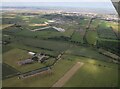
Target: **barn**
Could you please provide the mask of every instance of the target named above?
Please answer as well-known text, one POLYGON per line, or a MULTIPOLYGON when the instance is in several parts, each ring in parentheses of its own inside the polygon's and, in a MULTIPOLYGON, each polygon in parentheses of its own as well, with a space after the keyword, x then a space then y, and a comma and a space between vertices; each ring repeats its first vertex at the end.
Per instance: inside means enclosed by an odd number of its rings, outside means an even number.
POLYGON ((47 74, 51 73, 51 68, 49 67, 41 67, 43 68, 39 68, 39 69, 28 72, 25 73, 18 76, 19 79, 27 78, 33 76, 40 74, 47 74))
POLYGON ((20 65, 30 64, 33 63, 33 60, 31 59, 28 59, 20 61, 17 63, 20 65))

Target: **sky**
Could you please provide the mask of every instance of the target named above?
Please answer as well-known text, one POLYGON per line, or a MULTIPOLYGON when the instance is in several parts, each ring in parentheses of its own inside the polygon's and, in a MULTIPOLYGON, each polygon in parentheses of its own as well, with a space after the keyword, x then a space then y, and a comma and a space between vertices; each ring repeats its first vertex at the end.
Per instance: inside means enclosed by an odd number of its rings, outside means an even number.
POLYGON ((113 8, 111 1, 112 0, 1 0, 3 3, 2 2, 3 6, 41 6, 39 5, 44 6, 66 6, 77 7, 81 7, 79 6, 85 7, 85 6, 90 8, 91 7, 96 7, 103 8, 101 7, 105 8, 106 7, 113 8), (72 6, 71 4, 70 1, 71 2, 73 2, 72 6), (62 3, 57 3, 57 2, 61 2, 62 3), (46 3, 41 3, 44 2, 46 3), (30 3, 27 3, 28 2, 30 3), (39 3, 36 3, 37 2, 39 3), (65 3, 66 2, 68 3, 65 3), (93 4, 94 3, 96 4, 93 4))
POLYGON ((3 4, 2 2, 3 6, 61 6, 76 7, 86 7, 90 8, 94 7, 103 8, 113 8, 113 6, 111 2, 111 0, 2 0, 3 4), (71 1, 72 3, 73 4, 70 3, 71 1), (59 2, 61 3, 58 3, 59 2))
POLYGON ((107 10, 115 11, 115 9, 113 5, 112 4, 111 0, 2 0, 3 4, 2 2, 2 6, 7 6, 20 7, 24 7, 22 6, 27 7, 54 7, 59 8, 63 7, 61 8, 65 7, 66 9, 66 7, 75 8, 85 8, 94 9, 92 8, 96 9, 107 10))
POLYGON ((2 2, 110 2, 112 0, 2 0, 2 2))

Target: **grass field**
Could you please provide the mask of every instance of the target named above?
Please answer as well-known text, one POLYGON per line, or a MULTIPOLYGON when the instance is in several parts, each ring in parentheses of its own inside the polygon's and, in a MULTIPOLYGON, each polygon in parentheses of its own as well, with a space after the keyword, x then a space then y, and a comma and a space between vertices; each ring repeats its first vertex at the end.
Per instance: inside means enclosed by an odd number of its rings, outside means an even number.
POLYGON ((111 40, 103 39, 99 39, 97 45, 98 47, 102 47, 107 50, 109 50, 109 51, 118 55, 119 55, 120 51, 119 45, 120 41, 116 40, 111 40), (109 45, 108 46, 108 44, 109 44, 109 45))
POLYGON ((94 49, 89 47, 75 46, 72 47, 65 52, 68 54, 69 54, 73 55, 86 57, 96 59, 103 61, 107 61, 107 62, 111 60, 110 58, 103 55, 98 52, 96 52, 98 51, 94 49))
POLYGON ((64 43, 61 44, 61 42, 55 41, 43 40, 33 39, 29 38, 31 39, 28 38, 23 40, 21 39, 20 43, 21 41, 22 43, 23 44, 29 46, 41 48, 48 49, 49 50, 60 51, 60 52, 65 50, 69 48, 69 44, 64 42, 64 43))
POLYGON ((106 24, 108 27, 112 27, 113 30, 119 39, 120 39, 120 24, 117 22, 109 22, 106 24))
POLYGON ((97 37, 97 32, 95 31, 87 31, 86 38, 88 43, 94 45, 96 45, 97 37))
POLYGON ((27 37, 35 38, 33 37, 40 38, 38 39, 45 37, 43 38, 54 37, 58 37, 64 35, 64 34, 59 32, 52 28, 50 28, 40 31, 33 31, 35 32, 31 31, 29 30, 31 30, 39 28, 43 28, 41 26, 37 26, 33 27, 34 26, 30 27, 32 26, 27 26, 25 27, 19 27, 21 28, 16 27, 12 27, 6 28, 3 32, 4 34, 8 34, 16 36, 27 37), (15 33, 17 34, 14 34, 15 33))
POLYGON ((13 87, 11 86, 18 87, 36 87, 49 87, 53 85, 57 81, 77 62, 83 62, 84 64, 77 72, 64 86, 67 87, 75 87, 73 86, 82 87, 96 87, 101 86, 105 87, 110 86, 117 86, 118 81, 117 68, 118 68, 117 64, 108 63, 96 60, 90 59, 92 58, 87 58, 75 56, 70 55, 66 54, 64 55, 63 55, 61 60, 57 62, 57 64, 53 67, 52 71, 53 71, 52 75, 48 75, 37 76, 25 79, 17 79, 17 77, 10 78, 3 81, 3 86, 6 87, 4 86, 8 87, 6 86, 13 87), (109 76, 108 74, 109 72, 109 76), (10 82, 11 81, 13 82, 10 82))
POLYGON ((1 48, 3 48, 2 53, 4 53, 12 49, 12 47, 7 45, 6 47, 5 45, 1 48))
POLYGON ((40 24, 48 21, 46 20, 48 19, 37 17, 33 17, 35 18, 30 18, 29 21, 29 23, 36 23, 40 24))
POLYGON ((70 82, 68 82, 63 86, 68 87, 111 87, 109 86, 113 87, 117 87, 118 85, 118 72, 117 68, 106 68, 102 66, 99 66, 91 64, 86 64, 81 68, 80 68, 78 72, 68 81, 70 82))
POLYGON ((2 24, 14 24, 19 22, 20 23, 24 23, 26 22, 22 20, 21 16, 17 15, 16 16, 12 16, 4 17, 4 16, 3 14, 2 20, 2 24))
POLYGON ((8 77, 16 75, 16 74, 20 72, 10 66, 4 63, 2 65, 2 71, 3 69, 2 74, 2 78, 3 80, 8 78, 8 77))
POLYGON ((83 19, 81 19, 79 23, 80 27, 82 28, 86 28, 87 24, 88 26, 89 19, 87 18, 83 19))
POLYGON ((4 28, 3 30, 3 34, 7 33, 8 34, 12 34, 17 33, 22 31, 22 28, 20 27, 11 26, 11 27, 4 28))
POLYGON ((4 53, 3 56, 3 60, 4 58, 3 62, 11 66, 17 70, 21 72, 25 72, 39 68, 44 66, 46 66, 40 63, 35 63, 23 66, 21 66, 17 64, 19 62, 17 61, 25 60, 30 57, 32 56, 28 55, 27 51, 19 49, 13 49, 9 51, 4 53))
POLYGON ((36 53, 40 52, 50 55, 54 57, 58 56, 59 52, 55 51, 48 50, 39 48, 38 47, 28 46, 18 43, 12 43, 10 44, 6 46, 5 45, 5 50, 3 47, 3 51, 5 51, 5 52, 14 48, 22 49, 22 50, 36 52, 36 53))
POLYGON ((105 21, 102 23, 100 23, 97 29, 97 36, 98 34, 97 43, 97 47, 101 47, 105 49, 110 51, 111 52, 116 54, 119 55, 119 50, 120 50, 118 45, 119 43, 119 38, 118 34, 115 33, 113 27, 112 29, 111 25, 107 25, 111 23, 106 21, 105 21))
POLYGON ((90 26, 90 27, 91 28, 86 31, 86 26, 88 25, 89 19, 90 18, 79 19, 81 18, 75 17, 63 16, 58 14, 52 15, 52 14, 44 16, 41 19, 41 16, 32 16, 32 17, 28 15, 23 16, 21 13, 21 15, 17 15, 13 16, 16 18, 4 18, 3 24, 13 24, 18 22, 23 25, 20 26, 20 27, 16 25, 11 27, 7 27, 2 30, 4 35, 3 36, 3 41, 8 42, 10 42, 8 44, 4 44, 3 47, 3 63, 7 64, 3 67, 5 68, 4 75, 5 76, 11 75, 17 73, 18 71, 23 73, 26 72, 34 70, 51 64, 55 61, 54 57, 58 56, 61 52, 65 52, 62 56, 61 60, 57 61, 57 62, 53 68, 52 66, 52 74, 44 75, 39 75, 32 77, 24 79, 18 79, 18 76, 17 76, 3 80, 3 87, 50 87, 58 81, 66 73, 77 63, 75 62, 83 62, 84 64, 73 76, 64 86, 67 87, 97 87, 101 86, 106 87, 113 87, 118 85, 118 65, 116 64, 112 64, 111 61, 112 59, 106 56, 99 53, 97 49, 90 45, 96 45, 96 39, 97 41, 98 39, 97 44, 99 42, 100 47, 104 46, 107 48, 109 43, 109 48, 110 47, 114 49, 114 45, 116 53, 116 44, 117 38, 113 30, 116 29, 116 26, 112 27, 115 29, 110 28, 109 24, 105 21, 94 19, 90 26), (19 61, 24 60, 32 57, 27 53, 30 51, 38 53, 42 52, 51 56, 48 61, 44 64, 36 62, 35 62, 31 64, 21 66, 17 64, 18 62, 19 61), (44 27, 45 26, 32 26, 35 24, 43 24, 49 20, 46 19, 54 19, 55 16, 55 19, 60 19, 56 22, 58 23, 54 23, 51 25, 65 29, 65 32, 59 32, 52 28, 52 27, 44 30, 42 31, 29 31, 31 30, 44 27), (86 32, 86 39, 89 44, 81 44, 84 46, 78 46, 75 44, 70 44, 70 40, 79 43, 84 43, 83 40, 84 34, 85 36, 85 30, 86 32), (49 39, 52 38, 54 39, 49 39))
POLYGON ((3 81, 3 87, 6 87, 4 86, 9 87, 7 86, 11 87, 9 86, 13 87, 11 86, 18 87, 24 87, 22 86, 27 87, 50 87, 51 86, 60 78, 74 65, 74 62, 66 60, 61 60, 58 62, 57 63, 54 67, 52 71, 53 71, 52 75, 44 76, 45 75, 41 76, 37 75, 39 76, 37 76, 25 79, 19 79, 16 77, 8 79, 3 81), (64 66, 65 65, 64 69, 62 66, 64 66), (10 82, 11 81, 13 82, 10 82))
POLYGON ((103 22, 101 20, 97 19, 93 19, 91 24, 90 25, 90 30, 96 30, 96 28, 99 24, 99 23, 103 22))
POLYGON ((62 34, 56 31, 52 30, 47 30, 43 31, 45 30, 41 31, 34 31, 36 32, 29 31, 25 30, 27 31, 23 31, 19 33, 18 34, 18 35, 23 36, 29 37, 33 37, 37 36, 37 38, 46 38, 58 36, 58 37, 62 35, 62 34))
POLYGON ((99 27, 98 30, 98 35, 100 38, 111 39, 117 39, 117 37, 113 31, 112 28, 104 27, 99 27))
POLYGON ((85 33, 86 32, 82 29, 78 30, 80 31, 75 31, 72 36, 71 41, 83 43, 84 41, 83 42, 83 37, 85 33))
POLYGON ((78 62, 69 70, 67 71, 69 72, 65 73, 65 75, 58 80, 52 87, 61 87, 74 75, 78 70, 80 68, 84 65, 84 63, 78 62))
POLYGON ((109 86, 114 87, 118 86, 118 65, 116 64, 108 63, 97 60, 95 60, 88 58, 78 57, 69 55, 65 55, 67 56, 63 57, 67 59, 68 57, 70 61, 71 58, 73 62, 76 58, 76 61, 80 62, 79 61, 84 63, 84 64, 77 72, 64 86, 65 87, 111 87, 109 86), (74 60, 72 59, 73 57, 74 59, 74 60))
POLYGON ((120 29, 118 29, 119 23, 115 22, 108 22, 105 24, 109 27, 111 27, 116 31, 120 31, 120 29))

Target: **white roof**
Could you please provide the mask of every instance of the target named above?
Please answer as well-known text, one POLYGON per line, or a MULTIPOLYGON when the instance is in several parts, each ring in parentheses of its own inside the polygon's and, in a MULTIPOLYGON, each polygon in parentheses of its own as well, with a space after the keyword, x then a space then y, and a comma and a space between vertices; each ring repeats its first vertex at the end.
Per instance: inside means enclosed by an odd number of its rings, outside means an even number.
POLYGON ((32 52, 28 52, 29 54, 34 55, 36 53, 32 52))
POLYGON ((58 31, 63 32, 65 32, 65 30, 61 28, 54 27, 52 27, 58 31))

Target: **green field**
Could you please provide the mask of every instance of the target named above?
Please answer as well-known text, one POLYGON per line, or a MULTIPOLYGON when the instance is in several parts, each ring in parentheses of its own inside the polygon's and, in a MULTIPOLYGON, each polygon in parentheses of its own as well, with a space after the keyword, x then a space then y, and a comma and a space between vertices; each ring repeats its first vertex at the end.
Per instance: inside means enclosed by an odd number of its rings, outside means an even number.
POLYGON ((85 33, 86 32, 82 29, 79 30, 74 32, 71 38, 71 41, 81 43, 85 42, 83 41, 83 37, 85 33))
MULTIPOLYGON (((69 55, 64 55, 60 61, 53 67, 53 74, 49 76, 43 76, 45 75, 39 76, 40 75, 33 77, 29 78, 22 80, 21 80, 16 77, 10 78, 3 81, 3 86, 11 86, 18 87, 22 86, 33 87, 40 87, 44 86, 48 87, 53 85, 56 81, 64 75, 77 61, 84 62, 85 64, 68 82, 65 86, 77 86, 81 87, 86 86, 90 87, 97 86, 117 86, 117 78, 118 80, 116 73, 117 69, 116 68, 117 65, 116 65, 109 63, 104 62, 91 59, 87 58, 79 57, 75 56, 71 56, 71 54, 69 55), (107 72, 111 73, 112 74, 108 76, 107 72), (98 66, 98 64, 100 64, 103 66, 98 66), (104 64, 107 67, 103 67, 104 64), (83 82, 79 81, 81 80, 85 82, 83 82), (113 67, 114 69, 110 68, 113 67), (93 78, 95 80, 92 80, 93 78), (65 66, 64 68, 62 67, 65 66), (96 69, 96 73, 95 71, 96 69), (104 78, 103 76, 104 74, 104 78), (87 79, 85 78, 87 77, 87 79), (89 80, 90 78, 91 80, 89 80), (31 82, 32 80, 32 84, 31 82), (111 66, 112 65, 114 66, 111 66), (86 74, 86 77, 85 76, 86 74), (89 76, 90 75, 92 76, 89 76), (84 81, 85 80, 87 81, 84 81), (13 82, 10 82, 11 81, 13 82), (89 82, 91 83, 88 83, 89 82)), ((102 58, 102 55, 98 54, 96 55, 96 54, 95 50, 94 52, 87 50, 89 49, 80 48, 82 53, 83 50, 84 54, 84 55, 91 56, 91 54, 95 54, 93 55, 99 58, 102 58)), ((21 71, 25 71, 29 69, 25 69, 27 68, 34 68, 36 66, 38 65, 36 64, 35 63, 34 67, 29 65, 23 68, 23 69, 16 66, 16 63, 12 62, 7 62, 12 64, 10 64, 11 66, 15 65, 15 69, 16 68, 21 71)), ((10 60, 11 60, 12 56, 11 52, 7 51, 9 52, 5 52, 5 54, 7 53, 10 60)), ((74 49, 73 53, 77 53, 81 55, 81 54, 78 50, 78 52, 75 51, 79 48, 75 48, 77 49, 74 49)), ((19 60, 16 57, 13 57, 17 59, 14 60, 19 60)), ((14 52, 17 52, 15 55, 19 53, 17 51, 14 52)), ((106 59, 104 56, 103 59, 106 59)), ((13 51, 12 49, 11 51, 13 51)), ((7 59, 6 61, 8 61, 7 59)))
POLYGON ((103 22, 101 20, 97 19, 93 19, 91 25, 90 26, 90 30, 96 30, 96 28, 99 24, 99 23, 103 22))
POLYGON ((33 31, 35 32, 31 31, 29 31, 37 28, 42 28, 38 26, 37 27, 25 26, 27 27, 24 26, 22 27, 9 27, 4 29, 3 33, 6 34, 11 35, 24 37, 35 38, 40 38, 38 39, 47 38, 45 39, 49 38, 54 37, 64 36, 65 33, 65 35, 69 34, 69 32, 63 33, 61 33, 52 28, 50 28, 40 31, 33 31))
POLYGON ((12 49, 12 47, 7 45, 8 46, 3 46, 2 48, 4 49, 2 51, 3 53, 8 51, 12 49))
POLYGON ((29 23, 36 23, 40 24, 48 21, 46 20, 48 19, 38 17, 34 17, 29 19, 29 23))
POLYGON ((109 22, 106 22, 106 26, 108 27, 112 27, 112 29, 115 33, 117 36, 119 40, 120 38, 120 23, 116 22, 111 22, 113 21, 109 22))
MULTIPOLYGON (((49 50, 42 48, 30 46, 25 45, 18 43, 12 43, 6 46, 7 49, 7 47, 9 48, 16 48, 21 49, 26 51, 30 51, 38 53, 39 52, 41 52, 49 55, 55 57, 59 54, 59 52, 51 50, 49 50)), ((10 50, 11 50, 12 49, 10 49, 10 50)))
POLYGON ((88 24, 89 20, 89 18, 84 18, 86 19, 81 19, 79 22, 80 28, 84 28, 85 29, 88 24))
POLYGON ((104 39, 99 39, 97 43, 97 46, 100 47, 105 48, 103 49, 109 50, 109 51, 118 55, 120 54, 120 50, 119 45, 120 41, 116 40, 112 40, 104 39), (108 46, 108 44, 109 44, 109 45, 108 46))
POLYGON ((3 69, 2 74, 2 79, 6 79, 17 74, 18 73, 20 72, 16 69, 15 69, 8 65, 4 63, 2 65, 2 71, 3 69))
POLYGON ((103 23, 100 25, 99 26, 97 29, 98 35, 100 38, 111 39, 118 39, 115 33, 111 27, 107 27, 103 25, 106 25, 103 23))
POLYGON ((20 43, 23 42, 21 43, 27 46, 30 46, 40 48, 51 50, 58 51, 60 52, 65 50, 69 48, 69 44, 65 42, 61 44, 61 42, 55 41, 44 40, 32 39, 27 38, 27 39, 22 40, 23 38, 20 40, 20 43))
POLYGON ((98 50, 99 48, 103 48, 107 50, 108 51, 115 53, 120 51, 120 50, 117 43, 118 42, 118 38, 114 31, 115 28, 116 30, 116 26, 110 26, 114 23, 110 23, 107 21, 102 20, 98 19, 93 19, 93 20, 90 24, 90 29, 85 29, 88 25, 89 21, 92 18, 80 16, 69 16, 60 14, 56 14, 52 13, 52 14, 30 13, 26 13, 28 12, 23 13, 21 12, 22 13, 18 13, 11 15, 5 15, 3 19, 4 28, 1 30, 3 33, 3 51, 2 49, 3 57, 3 63, 4 63, 3 67, 4 71, 3 78, 4 78, 3 83, 3 87, 50 87, 55 83, 63 76, 78 62, 83 62, 84 64, 70 79, 65 85, 64 83, 64 87, 114 87, 118 86, 118 64, 113 63, 112 61, 113 59, 100 53, 98 50), (40 75, 35 76, 23 79, 18 79, 18 76, 14 76, 19 72, 20 73, 24 73, 30 71, 41 68, 42 67, 48 66, 54 63, 60 53, 63 53, 62 57, 56 62, 54 66, 52 66, 52 74, 40 75), (31 64, 24 65, 22 66, 18 65, 18 61, 25 60, 32 57, 33 56, 28 55, 28 52, 43 53, 49 56, 48 60, 44 63, 40 63, 36 61, 35 61, 31 64), (44 30, 40 31, 30 31, 32 30, 40 28, 47 27, 45 26, 33 26, 36 24, 43 24, 46 22, 50 23, 49 22, 48 20, 56 20, 55 22, 51 23, 47 26, 51 26, 51 27, 44 30), (53 28, 52 27, 53 26, 65 29, 65 32, 59 32, 53 28), (7 76, 11 76, 12 75, 11 79, 7 76), (14 24, 13 27, 9 25, 14 24))
POLYGON ((21 72, 25 72, 39 68, 45 66, 44 64, 39 63, 35 63, 23 66, 18 65, 18 62, 22 60, 26 60, 26 59, 31 57, 32 56, 28 55, 27 51, 19 49, 13 49, 9 51, 4 53, 3 56, 3 62, 11 66, 17 70, 21 72))
MULTIPOLYGON (((111 65, 113 66, 109 65, 112 67, 116 66, 115 67, 117 68, 111 68, 107 67, 109 64, 105 64, 106 67, 105 68, 102 62, 101 64, 103 65, 101 66, 100 66, 95 63, 91 64, 87 63, 85 64, 84 64, 82 68, 80 68, 77 72, 64 86, 65 87, 111 87, 109 86, 113 87, 117 87, 118 85, 118 70, 116 65, 111 65)), ((95 61, 93 60, 93 62, 97 62, 95 61)))
POLYGON ((7 86, 11 87, 9 86, 13 87, 11 86, 18 87, 22 87, 20 86, 29 87, 50 87, 51 86, 60 78, 73 66, 74 62, 65 60, 60 60, 54 67, 52 71, 53 71, 52 75, 48 76, 50 75, 46 76, 43 76, 45 75, 39 76, 40 75, 37 76, 25 79, 21 80, 23 79, 18 79, 17 77, 9 78, 11 79, 4 80, 3 84, 3 88, 4 86, 8 87, 7 86), (64 69, 62 66, 66 65, 64 69), (13 82, 10 82, 11 81, 13 82))
POLYGON ((53 70, 53 74, 49 76, 43 76, 45 75, 39 76, 40 75, 33 77, 22 80, 21 79, 17 79, 17 77, 9 78, 11 79, 4 80, 3 85, 4 86, 12 86, 17 87, 21 86, 34 87, 40 87, 44 86, 48 87, 52 86, 55 82, 65 74, 77 61, 82 62, 84 62, 83 68, 82 66, 77 73, 65 84, 65 87, 75 87, 73 86, 82 87, 90 87, 107 86, 117 86, 118 80, 117 69, 117 65, 115 64, 108 63, 95 60, 87 58, 80 57, 68 55, 63 55, 63 59, 58 62, 54 67, 53 70), (64 68, 61 66, 65 66, 64 68), (110 75, 107 74, 109 73, 110 75), (14 82, 9 82, 12 81, 14 82), (30 82, 33 81, 32 83, 30 82))
POLYGON ((97 51, 97 50, 89 47, 75 46, 72 47, 68 50, 65 52, 68 54, 79 56, 88 57, 86 58, 91 58, 103 61, 105 61, 109 62, 111 59, 112 61, 112 59, 103 55, 98 52, 97 51))
POLYGON ((102 61, 96 60, 90 58, 78 57, 79 56, 64 55, 64 58, 74 62, 74 61, 77 62, 77 61, 79 62, 83 62, 84 64, 77 72, 75 75, 74 74, 72 78, 70 78, 70 80, 62 87, 111 87, 109 86, 113 87, 117 87, 118 85, 118 66, 117 64, 107 63, 102 61))
POLYGON ((95 45, 96 45, 97 37, 97 32, 95 31, 88 31, 86 35, 87 42, 90 44, 95 45))

